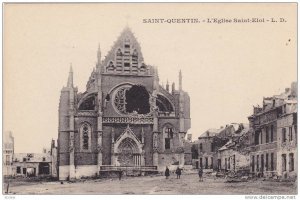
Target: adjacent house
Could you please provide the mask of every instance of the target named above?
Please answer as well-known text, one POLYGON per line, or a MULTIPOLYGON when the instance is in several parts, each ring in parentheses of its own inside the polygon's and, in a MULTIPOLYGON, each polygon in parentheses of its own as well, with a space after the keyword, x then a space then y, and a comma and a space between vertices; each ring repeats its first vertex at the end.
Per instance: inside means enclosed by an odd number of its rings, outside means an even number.
POLYGON ((296 83, 292 83, 291 88, 286 88, 284 92, 279 95, 275 95, 271 97, 263 98, 263 106, 254 107, 252 115, 248 117, 250 126, 253 130, 252 134, 250 136, 250 171, 253 175, 268 177, 279 176, 296 173, 294 166, 295 166, 297 147, 295 138, 297 134, 297 125, 296 121, 297 105, 297 91, 296 83), (292 163, 291 168, 289 168, 289 163, 292 163))
POLYGON ((4 176, 9 176, 13 174, 12 163, 13 163, 14 151, 14 138, 11 131, 7 131, 9 132, 4 132, 3 137, 3 169, 2 167, 4 176))

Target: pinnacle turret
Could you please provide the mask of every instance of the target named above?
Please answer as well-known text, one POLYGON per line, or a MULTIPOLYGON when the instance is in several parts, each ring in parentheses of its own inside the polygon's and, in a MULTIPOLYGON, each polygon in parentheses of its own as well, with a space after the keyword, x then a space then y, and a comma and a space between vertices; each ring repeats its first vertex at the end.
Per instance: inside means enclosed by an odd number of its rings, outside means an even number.
POLYGON ((68 78, 67 87, 73 87, 73 75, 72 62, 70 65, 69 77, 68 78))

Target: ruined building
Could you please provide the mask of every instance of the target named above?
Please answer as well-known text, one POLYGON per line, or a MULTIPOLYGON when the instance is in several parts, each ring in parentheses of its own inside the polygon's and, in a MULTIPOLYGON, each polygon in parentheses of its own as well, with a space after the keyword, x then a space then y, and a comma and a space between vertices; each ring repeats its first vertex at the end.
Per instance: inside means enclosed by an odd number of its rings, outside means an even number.
POLYGON ((129 28, 125 28, 105 58, 101 59, 100 46, 97 55, 97 63, 91 74, 86 86, 86 91, 80 93, 73 83, 73 70, 70 70, 67 86, 61 90, 59 110, 58 156, 59 176, 60 180, 70 179, 97 175, 104 171, 118 169, 122 167, 131 168, 137 168, 141 171, 150 170, 163 170, 166 165, 177 163, 184 166, 184 154, 183 141, 186 133, 190 126, 190 104, 189 95, 182 88, 182 74, 179 72, 179 87, 176 91, 174 83, 163 88, 159 83, 158 71, 155 67, 145 64, 140 45, 129 28))
POLYGON ((231 171, 235 172, 241 169, 243 167, 248 165, 244 162, 249 156, 243 154, 239 151, 244 151, 244 149, 247 145, 244 144, 249 140, 245 137, 248 133, 249 129, 247 124, 239 123, 232 123, 225 126, 220 127, 220 129, 209 129, 202 134, 200 136, 197 141, 194 142, 192 147, 193 165, 196 169, 200 167, 207 171, 231 171))
POLYGON ((43 149, 42 153, 16 153, 14 154, 13 163, 13 169, 12 176, 29 177, 46 176, 50 177, 57 178, 57 147, 55 146, 55 142, 53 139, 51 142, 51 147, 50 149, 44 148, 43 149))

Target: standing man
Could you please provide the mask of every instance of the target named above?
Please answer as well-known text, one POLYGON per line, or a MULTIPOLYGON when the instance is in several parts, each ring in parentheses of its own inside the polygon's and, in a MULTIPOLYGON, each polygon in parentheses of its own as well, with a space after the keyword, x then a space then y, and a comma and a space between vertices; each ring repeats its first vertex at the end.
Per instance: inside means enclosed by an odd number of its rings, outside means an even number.
POLYGON ((168 167, 166 166, 165 174, 166 178, 167 180, 170 175, 170 173, 168 167))
POLYGON ((181 170, 178 166, 176 170, 177 178, 178 179, 179 178, 180 179, 181 174, 181 170))
POLYGON ((199 182, 203 182, 203 171, 201 165, 198 172, 199 178, 199 182))
POLYGON ((119 180, 121 180, 123 172, 122 170, 119 170, 119 180))

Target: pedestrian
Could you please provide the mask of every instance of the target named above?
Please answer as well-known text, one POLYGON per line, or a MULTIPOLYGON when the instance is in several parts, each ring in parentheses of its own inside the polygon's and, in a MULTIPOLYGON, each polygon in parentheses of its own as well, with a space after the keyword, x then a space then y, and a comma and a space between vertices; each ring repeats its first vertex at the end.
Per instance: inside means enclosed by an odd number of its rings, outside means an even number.
POLYGON ((181 170, 178 166, 176 170, 177 178, 178 179, 179 178, 180 179, 181 174, 181 170))
POLYGON ((165 174, 166 178, 167 180, 170 175, 170 172, 168 167, 166 166, 165 174))
POLYGON ((123 172, 121 171, 123 170, 119 170, 119 180, 121 180, 123 172))
POLYGON ((199 182, 203 182, 203 171, 202 167, 200 167, 198 172, 199 178, 199 182))

